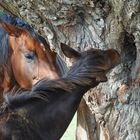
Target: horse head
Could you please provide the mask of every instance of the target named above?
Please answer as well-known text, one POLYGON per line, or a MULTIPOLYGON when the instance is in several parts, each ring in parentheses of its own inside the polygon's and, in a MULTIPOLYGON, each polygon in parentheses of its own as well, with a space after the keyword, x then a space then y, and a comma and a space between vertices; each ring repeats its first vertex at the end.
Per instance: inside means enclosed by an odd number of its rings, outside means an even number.
MULTIPOLYGON (((19 85, 21 88, 28 89, 32 87, 37 81, 45 77, 49 79, 56 79, 60 76, 60 72, 58 66, 56 62, 56 53, 51 51, 49 47, 50 46, 46 46, 39 40, 37 34, 31 35, 26 29, 20 28, 5 22, 1 22, 1 26, 9 35, 9 44, 11 51, 10 60, 13 73, 16 81, 19 85)), ((2 81, 6 81, 4 83, 8 82, 7 78, 2 81)), ((5 84, 3 86, 7 85, 9 84, 5 84)))
POLYGON ((88 65, 93 65, 94 71, 92 72, 95 76, 96 74, 96 81, 99 82, 103 82, 107 81, 106 73, 111 69, 116 66, 116 65, 120 63, 120 56, 118 52, 114 49, 103 50, 97 49, 92 48, 86 51, 82 52, 81 53, 77 51, 72 48, 71 48, 65 44, 62 43, 61 46, 62 51, 65 55, 66 57, 74 59, 75 62, 77 62, 77 60, 83 61, 84 62, 82 63, 86 66, 84 63, 88 63, 86 64, 88 65), (88 64, 89 62, 91 64, 88 64))

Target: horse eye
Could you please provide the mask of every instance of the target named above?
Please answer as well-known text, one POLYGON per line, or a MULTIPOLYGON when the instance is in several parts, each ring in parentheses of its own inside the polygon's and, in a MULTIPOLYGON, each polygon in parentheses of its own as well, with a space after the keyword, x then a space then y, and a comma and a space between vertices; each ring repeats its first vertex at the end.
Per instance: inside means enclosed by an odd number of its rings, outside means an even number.
POLYGON ((33 53, 27 53, 26 55, 25 53, 25 58, 30 62, 34 60, 35 58, 35 54, 33 53))

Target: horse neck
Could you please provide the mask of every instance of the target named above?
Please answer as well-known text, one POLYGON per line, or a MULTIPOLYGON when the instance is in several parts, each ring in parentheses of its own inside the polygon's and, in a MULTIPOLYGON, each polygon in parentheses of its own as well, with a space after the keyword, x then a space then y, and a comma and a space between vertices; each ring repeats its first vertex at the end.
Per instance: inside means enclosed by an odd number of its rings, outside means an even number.
MULTIPOLYGON (((63 83, 65 84, 67 88, 65 92, 62 93, 62 97, 60 101, 59 100, 59 96, 57 99, 55 108, 58 110, 59 114, 57 116, 57 120, 53 122, 58 126, 53 128, 54 133, 58 134, 54 137, 49 139, 60 139, 66 130, 72 119, 79 106, 81 100, 83 96, 89 89, 94 87, 98 85, 100 83, 96 82, 96 78, 93 78, 93 75, 89 73, 89 74, 85 76, 85 73, 82 74, 82 70, 79 66, 79 68, 74 75, 73 70, 70 70, 66 78, 63 79, 63 83), (59 113, 59 110, 62 110, 62 112, 60 111, 59 113), (63 120, 62 118, 63 115, 63 120), (60 133, 57 133, 58 132, 60 133)), ((57 112, 56 110, 53 112, 53 109, 52 112, 53 113, 57 112)), ((58 91, 59 93, 59 90, 58 91)))
MULTIPOLYGON (((53 87, 59 87, 59 83, 63 85, 65 87, 63 88, 56 88, 56 91, 50 93, 48 96, 51 96, 52 99, 49 100, 50 103, 46 105, 42 105, 42 109, 43 107, 45 109, 44 114, 43 116, 37 117, 39 121, 41 117, 41 120, 43 120, 42 123, 38 122, 40 124, 44 127, 44 131, 47 130, 46 134, 44 134, 49 140, 58 139, 60 139, 64 133, 71 121, 77 109, 84 94, 87 91, 92 87, 94 87, 98 85, 98 83, 94 80, 90 80, 82 75, 80 76, 62 78, 59 82, 59 80, 55 82, 55 81, 49 84, 53 87), (88 84, 80 81, 82 81, 84 80, 88 81, 88 84), (52 121, 53 119, 53 122, 50 122, 50 117, 52 121), (91 81, 92 85, 89 84, 91 81), (51 127, 53 129, 50 129, 50 125, 51 127), (43 125, 46 124, 48 125, 43 125)), ((48 93, 51 88, 48 87, 48 93)), ((37 113, 40 114, 42 113, 37 113)))

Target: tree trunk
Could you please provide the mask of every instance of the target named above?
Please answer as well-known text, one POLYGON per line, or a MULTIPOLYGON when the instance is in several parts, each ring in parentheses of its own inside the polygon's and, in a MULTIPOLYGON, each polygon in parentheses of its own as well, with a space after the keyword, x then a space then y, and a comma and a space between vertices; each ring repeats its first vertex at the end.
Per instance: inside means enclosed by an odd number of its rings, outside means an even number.
POLYGON ((108 74, 108 82, 102 83, 98 87, 93 89, 85 95, 79 108, 78 111, 77 140, 140 140, 140 1, 138 0, 80 0, 33 0, 1 0, 0 5, 4 10, 19 16, 25 20, 31 25, 48 40, 52 48, 53 48, 61 54, 61 50, 59 50, 59 45, 61 41, 80 51, 91 48, 107 49, 112 48, 116 49, 121 55, 121 63, 111 71, 108 74), (6 2, 10 5, 16 5, 11 10, 7 9, 6 2))

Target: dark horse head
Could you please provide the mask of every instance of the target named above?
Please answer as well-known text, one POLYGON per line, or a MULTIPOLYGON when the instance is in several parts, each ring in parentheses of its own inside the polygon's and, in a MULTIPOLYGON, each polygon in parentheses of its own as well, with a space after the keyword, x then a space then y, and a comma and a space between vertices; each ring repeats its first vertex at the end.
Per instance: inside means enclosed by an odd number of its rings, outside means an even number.
POLYGON ((57 79, 64 72, 61 67, 63 67, 62 62, 55 52, 51 51, 51 50, 48 44, 45 39, 41 36, 35 33, 33 29, 30 26, 19 19, 15 17, 5 15, 1 20, 0 27, 0 84, 1 94, 4 90, 8 90, 12 89, 15 85, 22 88, 26 89, 30 89, 37 81, 45 77, 48 79, 57 79))
POLYGON ((112 49, 110 50, 101 50, 91 49, 82 53, 80 53, 67 46, 62 43, 62 49, 65 55, 68 57, 74 58, 76 61, 69 71, 66 76, 56 80, 51 80, 49 81, 45 79, 41 80, 35 85, 33 87, 31 91, 26 91, 16 96, 6 96, 5 98, 6 106, 5 111, 1 114, 0 119, 0 134, 1 140, 59 140, 64 133, 68 126, 78 107, 82 97, 87 90, 96 86, 101 82, 107 80, 106 73, 117 64, 119 63, 120 57, 117 51, 112 49))

